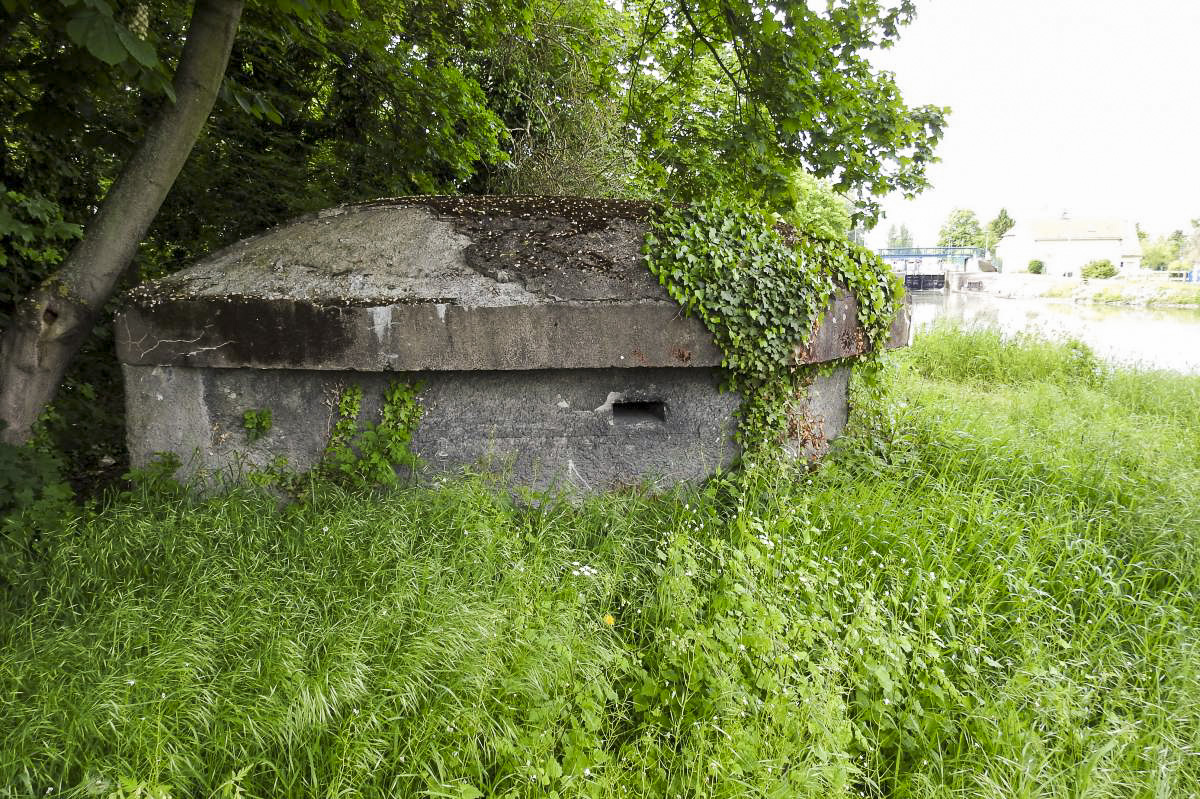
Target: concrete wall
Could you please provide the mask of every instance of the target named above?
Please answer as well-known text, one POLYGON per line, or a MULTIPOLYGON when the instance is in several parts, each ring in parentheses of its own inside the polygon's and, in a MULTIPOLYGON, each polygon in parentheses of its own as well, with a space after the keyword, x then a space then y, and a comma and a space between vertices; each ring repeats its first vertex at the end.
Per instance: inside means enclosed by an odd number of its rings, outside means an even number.
MULTIPOLYGON (((317 464, 336 420, 336 401, 345 388, 355 384, 364 388, 363 420, 376 420, 383 390, 395 379, 423 384, 418 396, 423 413, 411 445, 430 475, 480 467, 507 472, 515 483, 542 488, 558 486, 590 491, 651 480, 665 484, 705 478, 737 457, 733 414, 741 400, 736 394, 719 392, 716 369, 680 368, 378 373, 272 369, 223 369, 125 365, 130 454, 134 465, 143 465, 165 450, 183 456, 185 476, 214 480, 236 479, 247 469, 262 468, 282 454, 292 469, 305 470, 317 464), (257 441, 249 443, 242 416, 249 409, 271 409, 272 429, 257 441)), ((846 424, 847 367, 814 381, 807 399, 796 406, 789 452, 797 458, 820 455, 846 424)))

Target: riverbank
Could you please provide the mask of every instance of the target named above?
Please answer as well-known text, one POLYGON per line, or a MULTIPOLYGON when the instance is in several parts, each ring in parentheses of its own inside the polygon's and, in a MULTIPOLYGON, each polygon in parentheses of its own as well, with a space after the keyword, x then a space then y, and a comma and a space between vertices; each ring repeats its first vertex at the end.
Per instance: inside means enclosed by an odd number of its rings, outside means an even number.
POLYGON ((1035 334, 1055 341, 1078 340, 1083 342, 1108 364, 1135 364, 1143 368, 1169 369, 1186 374, 1200 375, 1200 309, 1159 308, 1091 303, 1074 303, 1060 299, 1044 298, 1023 299, 998 297, 988 292, 935 292, 914 294, 911 299, 913 331, 919 331, 943 324, 972 329, 981 328, 996 329, 1006 335, 1035 334))
POLYGON ((1158 308, 1200 308, 1200 284, 1169 281, 1165 279, 1165 273, 1143 273, 1136 276, 1086 280, 1025 273, 984 273, 971 276, 971 282, 980 285, 983 293, 1006 299, 1024 299, 1047 298, 1086 303, 1158 308))
POLYGON ((87 508, 23 541, 10 523, 0 554, 0 782, 20 795, 213 796, 669 797, 1188 796, 1200 794, 1200 649, 1200 378, 1107 368, 1083 345, 934 330, 891 359, 886 402, 860 401, 850 434, 817 470, 720 480, 665 496, 630 490, 574 504, 543 496, 519 503, 481 477, 386 495, 355 495, 316 485, 306 501, 281 510, 270 496, 248 493, 199 501, 162 482, 87 508))

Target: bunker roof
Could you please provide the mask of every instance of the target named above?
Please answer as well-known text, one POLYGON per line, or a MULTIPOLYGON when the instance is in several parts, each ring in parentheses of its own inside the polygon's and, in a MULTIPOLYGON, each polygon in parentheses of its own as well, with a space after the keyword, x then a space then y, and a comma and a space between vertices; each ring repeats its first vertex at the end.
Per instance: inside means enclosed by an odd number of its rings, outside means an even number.
MULTIPOLYGON (((704 325, 684 314, 647 269, 642 250, 652 205, 646 202, 565 197, 418 196, 336 207, 295 221, 230 246, 173 275, 135 288, 117 326, 119 355, 124 363, 235 367, 420 371, 424 370, 716 366, 722 359, 704 325)), ((861 352, 853 298, 843 294, 835 300, 803 360, 822 361, 861 352)))
POLYGON ((398 303, 451 303, 464 306, 488 307, 581 301, 667 300, 667 296, 646 269, 640 252, 650 206, 643 202, 562 197, 417 196, 336 207, 290 223, 232 245, 185 270, 138 291, 144 300, 235 296, 346 305, 384 305, 398 303))

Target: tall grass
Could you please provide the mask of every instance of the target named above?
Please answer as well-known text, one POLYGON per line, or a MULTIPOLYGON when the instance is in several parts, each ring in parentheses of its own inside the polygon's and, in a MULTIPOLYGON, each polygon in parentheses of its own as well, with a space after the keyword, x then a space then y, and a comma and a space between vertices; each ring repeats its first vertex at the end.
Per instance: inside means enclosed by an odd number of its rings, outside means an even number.
POLYGON ((888 402, 865 404, 838 453, 813 473, 753 474, 659 496, 631 490, 574 504, 548 496, 515 500, 482 477, 382 496, 354 495, 315 485, 306 501, 279 510, 273 499, 248 492, 202 501, 165 490, 134 492, 44 533, 11 571, 0 604, 0 795, 347 796, 1178 797, 1200 793, 1200 652, 1197 541, 1200 518, 1200 379, 1107 369, 1081 346, 940 330, 926 335, 893 363, 888 402))

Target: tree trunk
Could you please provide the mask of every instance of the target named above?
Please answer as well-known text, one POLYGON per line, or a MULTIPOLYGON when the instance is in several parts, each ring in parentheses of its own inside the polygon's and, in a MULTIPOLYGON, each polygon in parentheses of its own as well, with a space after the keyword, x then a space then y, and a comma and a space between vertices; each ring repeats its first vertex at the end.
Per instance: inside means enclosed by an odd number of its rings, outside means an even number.
POLYGON ((97 214, 87 226, 84 236, 58 270, 22 301, 0 343, 0 421, 5 423, 0 440, 18 445, 28 440, 34 423, 53 398, 72 358, 90 333, 122 274, 128 267, 162 203, 181 170, 213 107, 226 67, 245 0, 196 0, 182 54, 173 80, 177 102, 165 105, 144 139, 106 195, 97 214))

